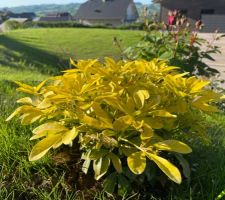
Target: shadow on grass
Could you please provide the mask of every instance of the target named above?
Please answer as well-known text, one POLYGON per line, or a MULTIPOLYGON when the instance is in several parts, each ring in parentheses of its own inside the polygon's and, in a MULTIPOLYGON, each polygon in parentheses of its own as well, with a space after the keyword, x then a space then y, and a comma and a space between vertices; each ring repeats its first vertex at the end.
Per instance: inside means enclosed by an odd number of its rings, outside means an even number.
POLYGON ((35 48, 24 43, 16 40, 7 36, 8 35, 0 35, 0 46, 3 46, 3 48, 0 48, 0 64, 3 65, 11 67, 22 68, 25 66, 27 67, 28 66, 32 69, 36 70, 42 73, 56 73, 65 68, 68 67, 68 61, 61 59, 57 56, 43 50, 35 48))

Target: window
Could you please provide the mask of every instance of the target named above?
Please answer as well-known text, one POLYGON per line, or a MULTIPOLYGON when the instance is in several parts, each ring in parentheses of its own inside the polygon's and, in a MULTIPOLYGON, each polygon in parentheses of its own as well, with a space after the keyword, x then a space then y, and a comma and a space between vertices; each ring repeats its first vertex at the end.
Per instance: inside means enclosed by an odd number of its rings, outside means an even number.
POLYGON ((215 13, 214 9, 202 9, 201 11, 201 15, 210 15, 215 13))
POLYGON ((94 11, 97 13, 101 13, 101 10, 97 9, 94 11))
POLYGON ((185 15, 186 16, 188 12, 187 9, 183 9, 179 10, 179 11, 181 15, 185 15))

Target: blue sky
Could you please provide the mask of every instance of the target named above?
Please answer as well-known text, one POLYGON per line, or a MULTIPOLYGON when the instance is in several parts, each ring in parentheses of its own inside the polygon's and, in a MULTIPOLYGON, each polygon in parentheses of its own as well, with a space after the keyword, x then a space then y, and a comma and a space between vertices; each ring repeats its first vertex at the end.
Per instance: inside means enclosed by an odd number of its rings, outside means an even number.
MULTIPOLYGON (((0 0, 0 7, 10 7, 24 5, 28 5, 43 4, 47 4, 54 3, 59 4, 72 3, 70 2, 74 3, 78 2, 81 3, 85 1, 86 0, 0 0)), ((152 0, 135 0, 137 2, 148 3, 152 0)))

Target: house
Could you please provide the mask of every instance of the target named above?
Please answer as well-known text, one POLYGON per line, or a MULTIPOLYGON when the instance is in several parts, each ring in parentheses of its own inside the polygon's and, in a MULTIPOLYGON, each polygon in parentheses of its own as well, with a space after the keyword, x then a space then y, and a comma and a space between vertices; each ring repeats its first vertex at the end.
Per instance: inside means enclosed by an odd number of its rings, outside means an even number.
POLYGON ((27 18, 10 18, 6 20, 1 24, 0 25, 0 32, 3 32, 8 31, 15 28, 16 25, 17 28, 16 29, 21 26, 18 26, 19 24, 22 25, 27 22, 31 20, 27 18), (10 24, 11 25, 7 24, 10 22, 17 22, 17 24, 12 24, 14 25, 10 24))
POLYGON ((26 18, 30 20, 32 20, 36 17, 35 13, 29 12, 25 12, 21 13, 10 13, 8 16, 11 18, 26 18))
POLYGON ((36 17, 35 13, 31 12, 27 12, 19 13, 8 12, 7 16, 10 18, 25 18, 31 20, 32 20, 36 17))
POLYGON ((29 19, 27 18, 10 18, 6 21, 15 21, 21 24, 23 24, 29 21, 29 19))
POLYGON ((2 20, 2 22, 8 19, 9 18, 8 14, 12 13, 6 10, 1 10, 0 12, 0 16, 2 20))
POLYGON ((81 23, 87 24, 89 25, 98 24, 112 26, 117 26, 122 24, 136 21, 138 17, 138 12, 135 3, 131 0, 88 0, 80 6, 75 16, 75 19, 81 23))
POLYGON ((21 25, 29 21, 33 21, 36 16, 35 13, 30 12, 16 13, 11 12, 11 11, 6 10, 4 11, 0 11, 0 32, 4 32, 9 30, 9 25, 7 23, 11 21, 16 22, 21 25))
POLYGON ((70 13, 66 12, 61 12, 63 13, 50 13, 43 17, 40 17, 39 21, 50 22, 56 22, 67 21, 71 21, 72 19, 72 17, 70 13))
POLYGON ((178 10, 187 17, 193 28, 195 26, 194 25, 197 20, 201 20, 203 22, 204 26, 203 32, 213 32, 217 30, 221 32, 225 32, 225 0, 154 0, 155 3, 160 3, 161 5, 160 16, 161 21, 167 23, 168 13, 169 11, 178 10))
POLYGON ((31 12, 30 12, 14 13, 10 11, 6 10, 2 11, 0 11, 0 17, 2 17, 2 19, 6 20, 10 18, 25 18, 31 20, 32 20, 36 17, 35 13, 31 12))

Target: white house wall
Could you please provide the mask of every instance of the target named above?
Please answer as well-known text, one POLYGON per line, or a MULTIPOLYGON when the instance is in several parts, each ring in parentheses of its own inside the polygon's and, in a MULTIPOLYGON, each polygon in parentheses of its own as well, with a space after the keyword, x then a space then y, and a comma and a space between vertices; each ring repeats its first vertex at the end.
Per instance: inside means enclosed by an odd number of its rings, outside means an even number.
POLYGON ((138 19, 137 18, 137 11, 134 3, 132 2, 128 5, 127 12, 126 20, 130 21, 138 19))
POLYGON ((221 32, 225 33, 225 15, 202 15, 202 21, 204 25, 204 27, 202 31, 203 32, 215 32, 217 29, 220 33, 221 32))

